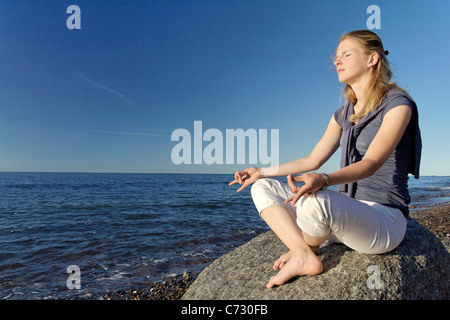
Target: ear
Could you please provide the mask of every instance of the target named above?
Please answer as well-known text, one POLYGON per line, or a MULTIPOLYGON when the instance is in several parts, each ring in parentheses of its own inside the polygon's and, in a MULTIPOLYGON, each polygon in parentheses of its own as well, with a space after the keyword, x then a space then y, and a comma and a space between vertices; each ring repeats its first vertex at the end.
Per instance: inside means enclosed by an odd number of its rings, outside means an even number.
POLYGON ((370 67, 375 66, 378 62, 380 57, 378 53, 376 52, 374 52, 370 54, 368 58, 368 67, 370 67))

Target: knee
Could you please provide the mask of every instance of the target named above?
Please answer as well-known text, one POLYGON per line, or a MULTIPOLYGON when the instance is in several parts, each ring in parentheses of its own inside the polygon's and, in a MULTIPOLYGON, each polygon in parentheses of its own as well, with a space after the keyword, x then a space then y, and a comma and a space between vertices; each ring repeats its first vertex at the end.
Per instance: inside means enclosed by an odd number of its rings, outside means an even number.
POLYGON ((251 189, 251 194, 253 198, 256 194, 257 194, 262 191, 267 191, 272 189, 270 185, 274 183, 271 180, 277 181, 276 180, 268 178, 261 178, 252 184, 251 189))
POLYGON ((322 195, 316 194, 300 198, 299 203, 297 207, 297 223, 301 229, 306 231, 309 234, 313 236, 326 236, 329 232, 329 228, 331 223, 330 218, 330 213, 324 200, 322 195))
POLYGON ((258 188, 259 187, 266 187, 270 185, 273 181, 277 181, 271 178, 261 178, 259 179, 253 183, 252 188, 254 187, 258 188))
POLYGON ((279 181, 269 178, 258 179, 252 186, 251 189, 251 195, 258 212, 261 214, 262 210, 270 206, 278 204, 282 205, 285 199, 282 195, 282 190, 280 190, 278 185, 279 181))

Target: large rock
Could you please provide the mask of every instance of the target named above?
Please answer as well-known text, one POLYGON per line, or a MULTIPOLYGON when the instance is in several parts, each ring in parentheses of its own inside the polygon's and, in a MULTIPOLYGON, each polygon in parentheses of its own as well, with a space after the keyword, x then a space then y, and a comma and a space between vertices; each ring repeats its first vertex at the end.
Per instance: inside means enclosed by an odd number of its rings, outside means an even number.
POLYGON ((439 239, 415 220, 409 218, 407 233, 401 245, 389 253, 378 255, 363 254, 350 249, 342 244, 328 243, 323 244, 317 254, 322 260, 325 269, 321 275, 298 277, 281 286, 270 289, 265 287, 270 277, 277 273, 272 267, 274 261, 288 250, 283 243, 270 230, 216 260, 203 271, 181 299, 186 300, 280 299, 284 300, 295 299, 450 299, 449 273, 450 269, 450 255, 439 239))

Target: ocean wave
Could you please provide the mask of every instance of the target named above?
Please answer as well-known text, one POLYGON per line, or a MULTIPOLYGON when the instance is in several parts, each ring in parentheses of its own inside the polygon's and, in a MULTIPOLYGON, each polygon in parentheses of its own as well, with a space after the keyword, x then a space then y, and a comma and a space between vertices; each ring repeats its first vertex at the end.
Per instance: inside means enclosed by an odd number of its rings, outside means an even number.
MULTIPOLYGON (((0 193, 7 195, 0 204, 0 240, 4 245, 0 258, 0 297, 8 299, 38 299, 77 298, 90 294, 94 297, 101 297, 106 290, 121 289, 131 284, 160 279, 169 274, 180 274, 188 270, 200 271, 215 259, 241 245, 268 229, 254 207, 248 187, 244 192, 236 193, 236 188, 227 187, 234 175, 70 174, 0 174, 0 181, 8 180, 0 186, 0 193), (69 265, 78 265, 81 270, 82 289, 78 290, 66 290, 67 270, 69 265)), ((423 177, 411 184, 412 203, 432 203, 438 197, 449 193, 449 179, 441 177, 423 177)))

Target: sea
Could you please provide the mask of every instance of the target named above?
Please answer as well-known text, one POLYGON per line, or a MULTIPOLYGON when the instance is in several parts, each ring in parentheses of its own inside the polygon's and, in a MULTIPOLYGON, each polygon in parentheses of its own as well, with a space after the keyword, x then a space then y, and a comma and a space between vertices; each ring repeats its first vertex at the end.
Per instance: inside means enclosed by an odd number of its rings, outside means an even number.
MULTIPOLYGON (((160 174, 96 173, 46 173, 2 172, 0 179, 0 299, 13 300, 77 299, 103 299, 105 293, 138 288, 150 282, 161 281, 167 277, 190 273, 198 273, 216 259, 269 229, 254 208, 249 188, 237 194, 237 185, 229 186, 234 176, 229 174, 160 174)), ((450 177, 438 176, 424 176, 417 180, 410 177, 411 204, 417 208, 450 202, 450 177)))

